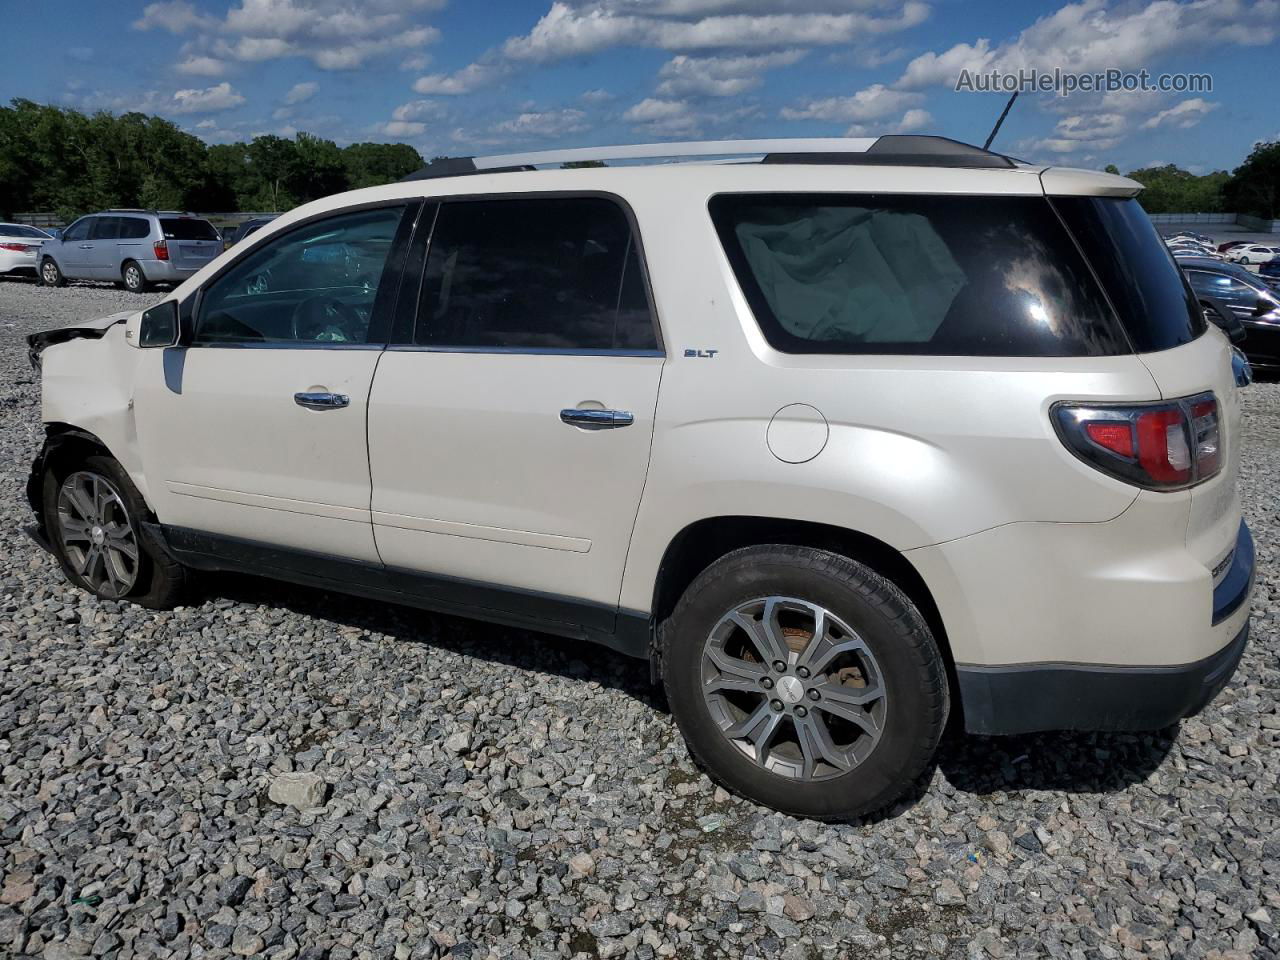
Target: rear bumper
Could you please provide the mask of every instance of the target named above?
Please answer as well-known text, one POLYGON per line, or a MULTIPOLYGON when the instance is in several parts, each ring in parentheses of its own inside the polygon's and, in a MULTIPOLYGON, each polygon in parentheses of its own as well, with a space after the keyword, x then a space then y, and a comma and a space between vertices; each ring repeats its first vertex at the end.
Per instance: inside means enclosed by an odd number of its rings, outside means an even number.
POLYGON ((1248 622, 1230 644, 1211 656, 1191 664, 1137 668, 1102 665, 1035 665, 996 667, 961 667, 957 670, 967 731, 985 735, 1006 735, 1048 730, 1134 731, 1160 729, 1199 712, 1225 687, 1241 658, 1248 638, 1248 622))
POLYGON ((139 264, 149 282, 180 282, 194 275, 202 267, 181 267, 170 261, 150 260, 138 260, 139 264))
POLYGON ((1248 527, 1241 522, 1229 568, 1213 590, 1211 623, 1202 628, 1207 636, 1227 626, 1233 638, 1226 645, 1207 656, 1189 663, 1140 666, 1092 663, 1030 663, 987 666, 959 663, 957 672, 967 731, 989 735, 1027 733, 1045 730, 1157 730, 1201 711, 1228 682, 1241 658, 1248 638, 1248 605, 1255 577, 1255 548, 1248 527))

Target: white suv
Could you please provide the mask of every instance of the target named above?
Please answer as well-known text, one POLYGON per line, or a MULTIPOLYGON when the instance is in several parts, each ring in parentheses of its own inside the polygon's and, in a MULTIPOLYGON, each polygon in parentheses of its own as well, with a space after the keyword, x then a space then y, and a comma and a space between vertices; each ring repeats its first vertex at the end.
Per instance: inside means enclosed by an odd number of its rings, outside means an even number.
POLYGON ((1212 327, 1134 197, 1141 185, 1118 176, 1028 165, 940 138, 889 137, 867 140, 670 145, 442 162, 408 182, 349 193, 299 207, 225 253, 149 310, 32 337, 48 438, 31 474, 34 529, 73 582, 102 597, 167 607, 205 570, 236 570, 578 638, 649 660, 692 752, 719 783, 780 810, 818 818, 853 817, 888 805, 928 769, 949 715, 973 733, 1160 728, 1201 709, 1229 679, 1246 641, 1254 553, 1237 494, 1239 400, 1229 339, 1212 327), (746 161, 535 169, 546 162, 663 155, 748 157, 746 161))

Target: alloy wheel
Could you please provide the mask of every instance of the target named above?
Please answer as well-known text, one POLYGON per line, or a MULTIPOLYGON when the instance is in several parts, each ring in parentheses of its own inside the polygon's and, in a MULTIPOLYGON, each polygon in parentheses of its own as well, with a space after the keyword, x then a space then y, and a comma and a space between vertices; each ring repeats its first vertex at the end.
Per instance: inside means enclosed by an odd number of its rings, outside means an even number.
POLYGON ((888 695, 880 667, 865 641, 832 611, 804 599, 772 596, 749 601, 724 614, 705 641, 701 674, 702 691, 707 708, 722 734, 750 760, 774 774, 801 781, 819 781, 848 773, 868 758, 883 734, 888 695))
POLYGON ((50 260, 46 260, 42 266, 42 273, 43 279, 47 285, 55 285, 58 279, 58 271, 56 265, 50 260))
POLYGON ((59 537, 64 554, 74 571, 96 592, 105 597, 118 598, 125 596, 134 586, 138 575, 139 549, 123 498, 107 478, 93 472, 81 471, 70 475, 62 482, 57 499, 59 537))

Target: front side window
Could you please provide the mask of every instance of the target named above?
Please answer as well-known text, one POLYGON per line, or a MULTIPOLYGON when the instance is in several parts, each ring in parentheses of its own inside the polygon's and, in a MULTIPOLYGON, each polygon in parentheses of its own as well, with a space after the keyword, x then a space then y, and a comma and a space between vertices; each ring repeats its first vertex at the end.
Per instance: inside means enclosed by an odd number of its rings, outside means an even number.
POLYGON ((64 233, 63 239, 67 241, 82 241, 88 239, 90 230, 96 218, 90 217, 86 217, 73 223, 64 233))
POLYGON ((638 252, 627 216, 617 202, 596 196, 453 201, 442 203, 432 232, 414 340, 424 346, 479 349, 538 349, 576 351, 652 351, 658 348, 638 252))
POLYGON ((378 298, 383 276, 406 207, 398 206, 342 214, 307 224, 267 241, 215 279, 203 291, 194 338, 195 343, 239 343, 280 342, 351 344, 368 343, 371 320, 380 306, 378 298))
POLYGON ((716 196, 709 207, 724 249, 763 333, 775 349, 791 353, 955 355, 959 356, 1096 356, 1123 353, 1128 346, 1093 276, 1047 201, 1034 197, 859 194, 750 194, 716 196))

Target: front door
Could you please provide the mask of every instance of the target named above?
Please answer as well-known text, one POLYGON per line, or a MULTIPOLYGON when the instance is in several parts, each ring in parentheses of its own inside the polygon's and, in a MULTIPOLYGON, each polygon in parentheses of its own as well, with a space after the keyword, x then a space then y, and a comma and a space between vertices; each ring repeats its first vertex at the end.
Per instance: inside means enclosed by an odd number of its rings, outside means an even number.
MULTIPOLYGON (((458 200, 441 204, 431 237, 415 328, 384 354, 375 379, 369 410, 374 532, 386 566, 514 589, 483 598, 495 608, 556 619, 557 600, 586 601, 599 615, 594 625, 610 629, 647 468, 662 362, 641 262, 627 215, 618 202, 600 197, 539 197, 526 194, 518 198, 458 200)), ((454 584, 459 603, 479 595, 465 584, 454 584)))
POLYGON ((92 260, 95 243, 92 236, 98 217, 84 217, 74 223, 64 232, 60 249, 60 266, 65 276, 75 279, 84 279, 92 276, 92 260))
POLYGON ((135 401, 145 477, 159 520, 165 525, 377 563, 370 520, 370 486, 366 439, 366 407, 400 273, 392 248, 401 249, 412 211, 403 204, 340 214, 291 229, 254 249, 204 286, 195 305, 194 331, 188 346, 145 352, 135 401))

